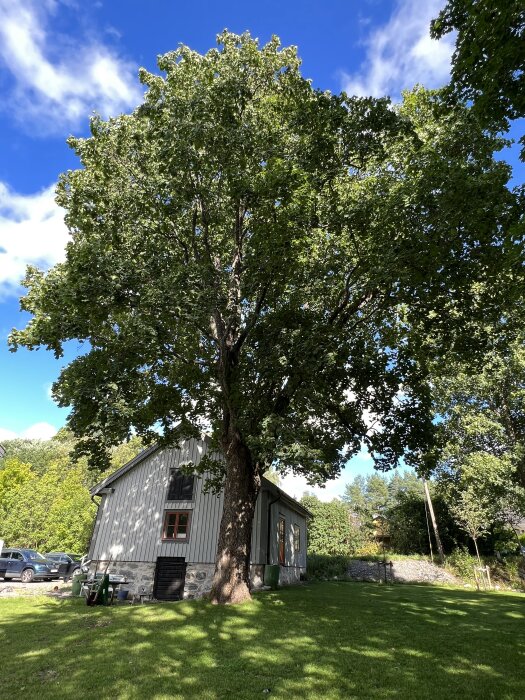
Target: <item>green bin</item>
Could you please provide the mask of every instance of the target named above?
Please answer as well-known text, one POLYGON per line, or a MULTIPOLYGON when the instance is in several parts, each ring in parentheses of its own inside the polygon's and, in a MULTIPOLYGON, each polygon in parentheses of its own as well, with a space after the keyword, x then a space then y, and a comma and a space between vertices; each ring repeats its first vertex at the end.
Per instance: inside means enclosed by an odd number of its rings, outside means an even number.
POLYGON ((80 596, 82 588, 82 584, 87 580, 87 574, 82 573, 74 576, 72 580, 72 596, 80 596))
POLYGON ((264 578, 264 585, 272 588, 273 589, 277 589, 279 584, 280 566, 278 565, 265 565, 264 578))

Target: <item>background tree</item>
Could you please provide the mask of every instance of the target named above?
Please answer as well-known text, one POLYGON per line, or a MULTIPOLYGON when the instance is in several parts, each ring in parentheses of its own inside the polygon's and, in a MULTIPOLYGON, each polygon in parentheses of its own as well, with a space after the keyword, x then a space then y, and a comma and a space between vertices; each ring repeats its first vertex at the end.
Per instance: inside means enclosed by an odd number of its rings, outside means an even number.
MULTIPOLYGON (((399 554, 425 554, 430 553, 427 517, 422 482, 414 471, 402 471, 396 470, 390 475, 373 474, 366 477, 362 476, 355 477, 345 488, 343 499, 352 514, 356 514, 356 520, 362 541, 374 542, 378 533, 377 513, 381 515, 389 550, 399 554)), ((448 552, 465 538, 452 519, 445 497, 438 489, 435 481, 429 481, 429 486, 444 548, 448 552)))
POLYGON ((249 35, 222 34, 217 48, 201 56, 184 46, 158 59, 163 76, 140 72, 148 91, 144 103, 131 115, 92 121, 90 139, 69 139, 83 166, 62 176, 57 194, 71 234, 66 260, 46 273, 29 269, 23 308, 34 316, 25 329, 11 334, 13 347, 46 345, 60 357, 65 339, 86 341, 86 352, 64 369, 53 391, 60 404, 73 406, 68 425, 81 438, 76 450, 102 463, 106 449, 132 433, 170 445, 208 429, 225 462, 203 461, 199 469, 212 471, 216 484, 224 484, 224 501, 212 598, 216 602, 237 602, 249 596, 249 561, 252 519, 262 474, 271 466, 293 470, 318 483, 336 475, 364 441, 381 468, 416 463, 433 435, 427 369, 428 358, 446 348, 469 353, 483 322, 499 316, 515 280, 509 267, 523 252, 508 232, 519 213, 515 198, 506 188, 509 168, 491 157, 499 142, 483 133, 465 106, 446 106, 438 94, 417 90, 395 109, 385 100, 361 99, 319 92, 301 76, 295 48, 280 48, 277 38, 261 48, 249 35), (373 416, 380 428, 370 431, 364 413, 373 416))
POLYGON ((480 496, 471 485, 465 487, 457 494, 457 498, 450 506, 452 514, 459 526, 462 527, 471 538, 474 544, 478 561, 481 565, 481 560, 478 545, 478 541, 481 536, 489 532, 490 525, 494 517, 494 513, 492 505, 487 499, 480 499, 480 496))
POLYGON ((304 495, 301 499, 301 503, 311 512, 313 517, 308 521, 308 552, 312 554, 349 556, 355 549, 360 540, 358 529, 352 523, 348 509, 341 501, 335 499, 330 502, 323 502, 313 495, 304 495))
POLYGON ((386 513, 390 503, 389 482, 388 478, 381 474, 373 474, 366 476, 358 475, 346 486, 342 499, 346 504, 351 513, 356 516, 356 520, 365 537, 371 538, 378 527, 378 518, 386 518, 386 513))
MULTIPOLYGON (((475 112, 485 124, 498 129, 508 130, 508 121, 525 116, 525 11, 523 0, 449 0, 431 25, 431 36, 438 39, 453 31, 457 32, 455 52, 453 56, 451 89, 456 99, 473 101, 475 112)), ((525 147, 520 154, 525 161, 525 147)), ((520 141, 525 145, 524 136, 520 141)))
MULTIPOLYGON (((36 548, 42 551, 68 551, 81 554, 86 552, 91 534, 96 508, 90 497, 89 488, 104 476, 104 472, 97 472, 88 468, 86 458, 73 463, 69 455, 76 442, 71 433, 64 430, 50 440, 25 440, 21 439, 5 441, 6 456, 0 460, 0 535, 8 546, 36 548)), ((117 446, 112 450, 110 471, 112 471, 131 459, 140 451, 140 442, 133 438, 129 443, 117 446)))
POLYGON ((435 379, 435 411, 440 415, 439 438, 442 448, 437 475, 442 482, 458 481, 467 475, 469 480, 476 480, 478 490, 485 487, 490 489, 492 502, 507 499, 511 493, 519 500, 525 493, 525 347, 522 335, 506 347, 498 348, 487 354, 482 368, 474 374, 464 365, 456 363, 450 367, 451 373, 435 379))
POLYGON ((0 472, 0 509, 1 535, 7 545, 33 548, 44 552, 53 550, 77 552, 81 554, 86 552, 96 508, 90 499, 89 491, 85 483, 85 470, 79 464, 64 470, 64 464, 58 460, 40 473, 15 458, 8 458, 0 472))

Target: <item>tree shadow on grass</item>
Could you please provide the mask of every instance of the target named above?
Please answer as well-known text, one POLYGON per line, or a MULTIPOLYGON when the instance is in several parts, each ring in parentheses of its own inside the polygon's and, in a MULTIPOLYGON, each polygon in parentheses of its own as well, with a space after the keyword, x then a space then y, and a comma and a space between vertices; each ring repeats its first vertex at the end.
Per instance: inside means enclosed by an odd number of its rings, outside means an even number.
POLYGON ((91 609, 78 600, 0 601, 1 666, 4 681, 9 680, 7 697, 77 697, 79 693, 100 698, 160 699, 165 698, 307 698, 485 698, 511 699, 525 697, 525 685, 522 672, 525 653, 525 597, 517 595, 494 594, 425 586, 368 584, 337 582, 311 585, 256 595, 251 603, 236 607, 217 607, 204 601, 91 609))

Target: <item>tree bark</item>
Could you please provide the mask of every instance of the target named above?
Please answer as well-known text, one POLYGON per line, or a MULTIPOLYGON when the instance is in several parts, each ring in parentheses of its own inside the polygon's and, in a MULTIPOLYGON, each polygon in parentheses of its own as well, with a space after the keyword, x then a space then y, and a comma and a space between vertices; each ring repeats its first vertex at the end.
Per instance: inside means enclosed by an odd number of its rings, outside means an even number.
POLYGON ((472 535, 472 538, 474 542, 476 553, 479 565, 481 566, 482 564, 480 556, 477 542, 477 538, 472 535))
POLYGON ((235 436, 223 445, 227 466, 224 490, 224 503, 219 535, 216 565, 211 593, 211 602, 215 604, 237 604, 251 598, 250 589, 250 556, 252 531, 256 500, 259 492, 261 479, 254 467, 250 451, 239 436, 235 436))

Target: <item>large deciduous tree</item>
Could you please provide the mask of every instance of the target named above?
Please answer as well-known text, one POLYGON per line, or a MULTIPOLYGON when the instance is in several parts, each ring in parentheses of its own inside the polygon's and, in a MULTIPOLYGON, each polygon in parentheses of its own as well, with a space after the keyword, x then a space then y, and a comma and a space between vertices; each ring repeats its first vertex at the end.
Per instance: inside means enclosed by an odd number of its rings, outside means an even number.
POLYGON ((57 191, 71 235, 66 260, 46 273, 30 268, 25 283, 29 290, 21 305, 34 316, 25 330, 12 333, 13 347, 45 345, 60 356, 65 339, 85 340, 87 351, 63 370, 53 390, 60 404, 73 406, 68 425, 81 437, 80 448, 100 462, 106 448, 132 433, 170 445, 206 429, 223 460, 204 459, 199 469, 211 471, 225 488, 212 599, 217 602, 237 602, 249 596, 249 562, 252 519, 263 472, 272 465, 307 475, 313 483, 332 478, 365 441, 382 468, 416 461, 432 435, 425 358, 444 349, 467 350, 480 316, 488 320, 496 313, 514 278, 507 261, 521 249, 508 232, 516 216, 514 196, 507 190, 508 168, 491 157, 497 142, 483 134, 464 106, 447 107, 438 94, 419 90, 406 96, 403 106, 394 108, 386 100, 360 99, 320 92, 301 76, 295 48, 280 48, 277 38, 261 48, 249 35, 222 34, 217 48, 201 55, 184 46, 158 59, 163 76, 140 72, 147 91, 143 104, 131 115, 92 121, 90 139, 70 139, 83 168, 63 174, 57 191))

